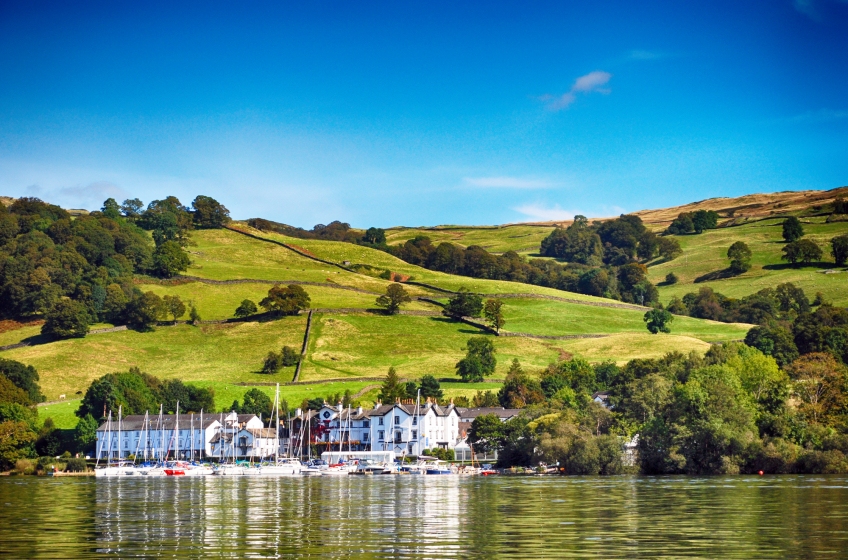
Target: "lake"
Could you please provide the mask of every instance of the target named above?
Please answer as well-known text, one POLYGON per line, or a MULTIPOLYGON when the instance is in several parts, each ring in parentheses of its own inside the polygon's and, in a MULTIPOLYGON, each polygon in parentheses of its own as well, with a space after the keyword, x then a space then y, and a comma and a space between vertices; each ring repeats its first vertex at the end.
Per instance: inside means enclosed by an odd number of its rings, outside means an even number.
POLYGON ((261 558, 299 557, 348 558, 449 558, 682 557, 724 558, 843 557, 848 553, 848 476, 682 477, 558 477, 354 476, 261 479, 228 477, 127 479, 0 477, 0 558, 200 557, 261 558))

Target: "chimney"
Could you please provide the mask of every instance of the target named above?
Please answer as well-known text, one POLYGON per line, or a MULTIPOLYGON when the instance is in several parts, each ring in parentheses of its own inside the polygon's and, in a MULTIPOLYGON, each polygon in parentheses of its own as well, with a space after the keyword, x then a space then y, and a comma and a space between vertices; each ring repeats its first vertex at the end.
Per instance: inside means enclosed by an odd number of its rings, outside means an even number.
POLYGON ((374 408, 375 410, 378 409, 381 405, 382 404, 380 400, 376 400, 378 401, 375 401, 374 408))
POLYGON ((362 415, 363 413, 363 406, 362 408, 361 406, 357 408, 357 415, 362 415))
POLYGON ((297 417, 301 417, 302 413, 302 411, 299 407, 297 410, 296 408, 295 416, 297 417))
POLYGON ((338 402, 337 408, 340 414, 342 412, 344 407, 343 406, 342 402, 338 402))

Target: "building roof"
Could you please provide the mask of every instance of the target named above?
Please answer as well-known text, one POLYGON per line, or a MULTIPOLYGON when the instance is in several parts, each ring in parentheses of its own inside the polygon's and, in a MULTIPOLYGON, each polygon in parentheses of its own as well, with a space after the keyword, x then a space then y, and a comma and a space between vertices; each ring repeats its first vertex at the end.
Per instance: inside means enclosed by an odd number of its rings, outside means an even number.
POLYGON ((481 415, 492 414, 503 420, 515 417, 521 413, 521 409, 507 409, 500 407, 479 407, 475 408, 458 408, 457 410, 460 416, 463 421, 472 420, 481 415))
MULTIPOLYGON (((177 415, 163 415, 161 424, 159 415, 148 416, 148 424, 147 429, 151 431, 162 430, 173 430, 176 425, 177 415)), ((140 431, 144 429, 145 415, 130 415, 121 419, 120 426, 122 431, 140 431)), ((194 429, 208 428, 214 424, 219 423, 220 414, 203 414, 203 426, 200 425, 200 414, 194 414, 194 429)), ((181 414, 179 426, 180 431, 191 429, 192 421, 190 414, 181 414)), ((110 427, 108 421, 104 422, 97 430, 99 432, 105 432, 108 426, 111 431, 118 431, 118 419, 113 417, 110 427)), ((255 415, 241 415, 240 416, 252 417, 255 415)))

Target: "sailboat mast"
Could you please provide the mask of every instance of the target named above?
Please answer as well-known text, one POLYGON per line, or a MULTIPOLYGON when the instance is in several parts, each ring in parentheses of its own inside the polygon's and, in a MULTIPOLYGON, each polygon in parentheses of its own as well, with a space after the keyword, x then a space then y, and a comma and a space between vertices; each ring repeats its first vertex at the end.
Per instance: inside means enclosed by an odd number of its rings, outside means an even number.
POLYGON ((175 460, 179 460, 179 405, 179 401, 177 401, 176 410, 176 415, 174 432, 175 440, 175 460))
POLYGON ((276 385, 275 399, 276 417, 275 447, 274 450, 274 460, 275 466, 279 461, 280 433, 280 424, 279 417, 280 413, 279 406, 279 382, 276 385))
POLYGON ((200 450, 198 454, 200 459, 203 459, 205 448, 205 435, 203 419, 203 410, 201 407, 200 418, 200 426, 199 433, 202 437, 201 436, 201 441, 203 444, 203 450, 200 450))
POLYGON ((192 411, 190 418, 190 454, 189 461, 194 461, 194 444, 195 440, 194 427, 194 414, 192 411))
POLYGON ((160 402, 160 413, 159 417, 160 429, 160 451, 159 458, 160 462, 165 460, 164 456, 165 450, 165 432, 163 410, 163 406, 160 402))
POLYGON ((118 460, 122 459, 121 458, 122 446, 121 447, 122 437, 122 405, 119 405, 118 424, 118 460))

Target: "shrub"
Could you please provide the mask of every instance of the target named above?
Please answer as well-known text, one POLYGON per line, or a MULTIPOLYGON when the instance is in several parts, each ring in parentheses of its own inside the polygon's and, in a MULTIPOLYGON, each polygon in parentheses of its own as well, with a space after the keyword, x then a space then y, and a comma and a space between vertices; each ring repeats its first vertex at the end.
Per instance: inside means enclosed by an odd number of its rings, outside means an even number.
POLYGON ((32 460, 26 459, 18 459, 15 463, 14 471, 20 474, 24 474, 26 475, 35 473, 35 465, 32 460))
POLYGON ((283 346, 281 354, 281 367, 288 367, 293 366, 297 364, 300 358, 300 356, 296 350, 288 346, 283 346))
POLYGON ((70 472, 87 472, 87 465, 85 459, 80 457, 68 459, 67 463, 66 470, 70 472))
POLYGON ((671 272, 666 275, 665 279, 665 283, 669 285, 674 284, 676 284, 679 280, 678 276, 673 272, 671 272))

